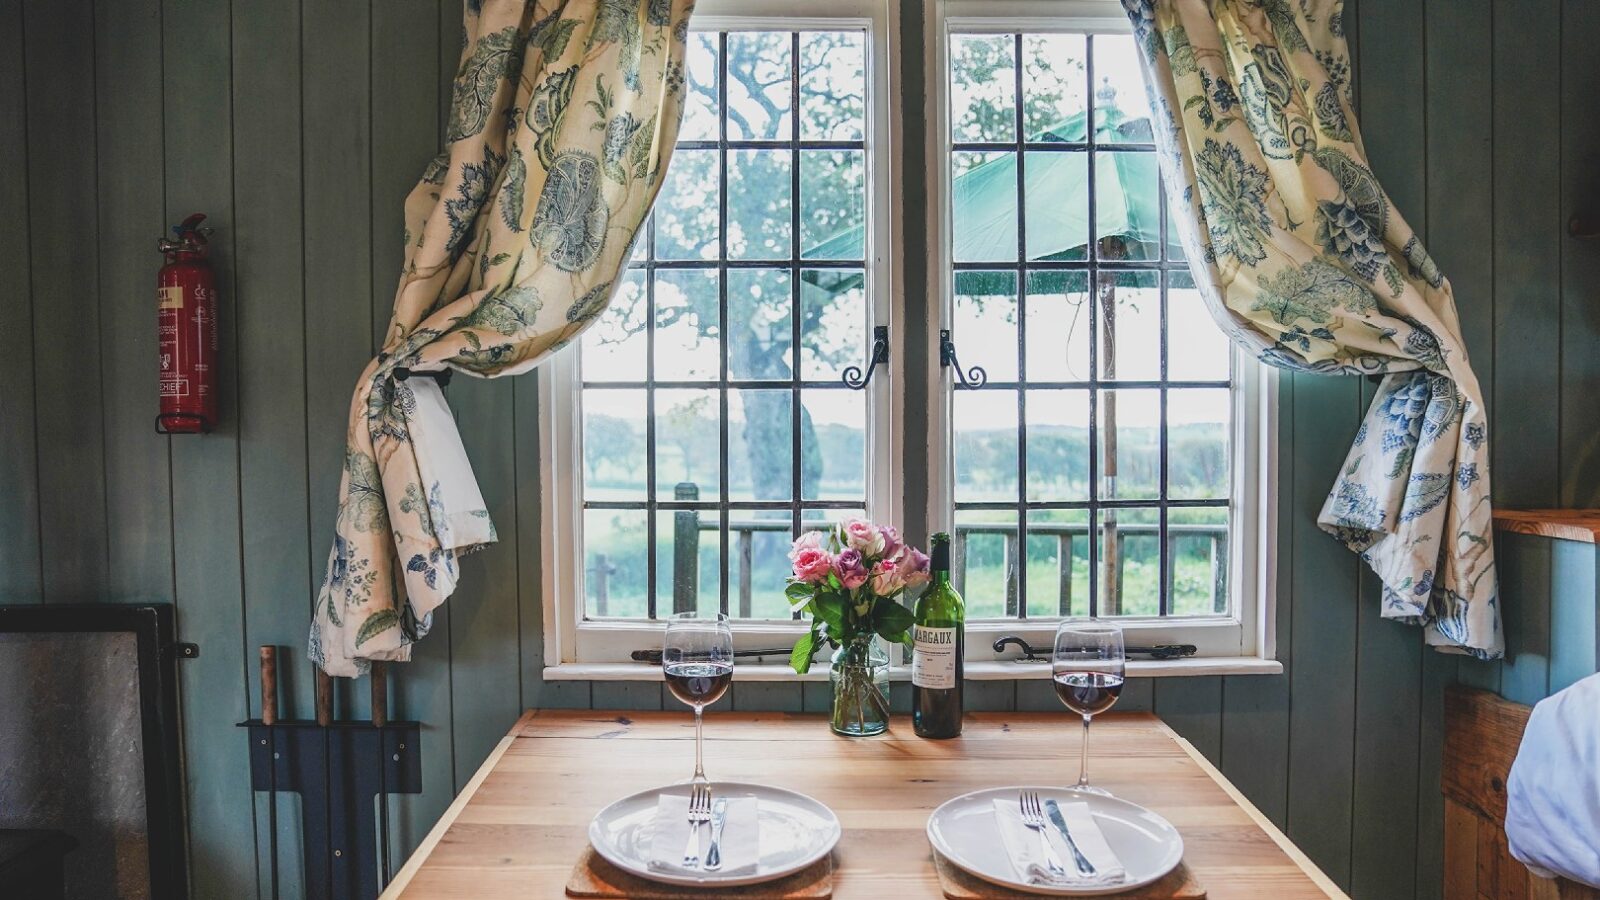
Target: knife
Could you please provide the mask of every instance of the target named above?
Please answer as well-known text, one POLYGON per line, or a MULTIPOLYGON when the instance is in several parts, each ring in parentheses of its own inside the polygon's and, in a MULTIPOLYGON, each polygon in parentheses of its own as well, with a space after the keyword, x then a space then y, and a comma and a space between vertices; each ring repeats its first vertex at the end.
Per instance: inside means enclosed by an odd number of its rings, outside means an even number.
POLYGON ((704 868, 708 871, 714 871, 720 869, 722 863, 720 849, 720 840, 726 821, 726 814, 728 802, 727 798, 718 798, 713 805, 711 825, 711 838, 704 868))
POLYGON ((1092 876, 1096 873, 1096 869, 1080 851, 1070 833, 1056 799, 1051 798, 1045 800, 1046 811, 1051 821, 1063 837, 1073 856, 1080 873, 1086 876, 1092 876))

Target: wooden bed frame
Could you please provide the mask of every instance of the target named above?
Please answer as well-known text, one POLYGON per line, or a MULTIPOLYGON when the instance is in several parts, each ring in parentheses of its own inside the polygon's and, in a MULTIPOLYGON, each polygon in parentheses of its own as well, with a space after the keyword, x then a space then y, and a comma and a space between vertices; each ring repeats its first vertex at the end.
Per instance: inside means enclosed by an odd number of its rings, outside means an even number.
POLYGON ((1560 879, 1554 881, 1537 877, 1510 855, 1503 826, 1506 809, 1506 782, 1532 708, 1507 701, 1490 692, 1455 686, 1447 690, 1445 701, 1445 742, 1442 781, 1445 809, 1444 832, 1444 900, 1500 900, 1504 898, 1539 900, 1600 900, 1600 891, 1560 879))

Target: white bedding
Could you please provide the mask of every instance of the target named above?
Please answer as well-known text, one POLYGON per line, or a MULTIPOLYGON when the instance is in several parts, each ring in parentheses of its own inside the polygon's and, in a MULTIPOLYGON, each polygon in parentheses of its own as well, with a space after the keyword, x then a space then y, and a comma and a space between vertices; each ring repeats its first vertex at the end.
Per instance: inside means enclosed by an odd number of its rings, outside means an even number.
POLYGON ((1600 888, 1600 674, 1595 674, 1543 700, 1535 706, 1510 773, 1505 827, 1511 854, 1537 874, 1547 877, 1559 876, 1600 888))

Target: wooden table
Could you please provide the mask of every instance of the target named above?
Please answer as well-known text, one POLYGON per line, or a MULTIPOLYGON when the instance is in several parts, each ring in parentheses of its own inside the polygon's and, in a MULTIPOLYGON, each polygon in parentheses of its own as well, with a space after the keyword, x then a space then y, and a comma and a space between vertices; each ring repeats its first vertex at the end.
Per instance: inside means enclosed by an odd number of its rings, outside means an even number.
MULTIPOLYGON (((834 809, 845 831, 835 857, 835 898, 936 898, 942 896, 924 829, 929 812, 950 797, 979 788, 1015 784, 1066 784, 1076 779, 1079 729, 1064 714, 982 713, 968 716, 962 738, 947 742, 915 738, 908 718, 896 717, 884 737, 851 740, 833 736, 820 715, 734 712, 706 715, 706 768, 713 779, 759 781, 805 792, 834 809)), ((420 900, 560 897, 593 815, 611 801, 639 790, 685 778, 693 767, 693 727, 689 712, 534 711, 525 712, 398 874, 383 897, 420 900)), ((1162 813, 1183 833, 1188 864, 1214 900, 1342 897, 1346 896, 1184 740, 1149 713, 1113 713, 1095 720, 1090 777, 1117 795, 1162 813)))

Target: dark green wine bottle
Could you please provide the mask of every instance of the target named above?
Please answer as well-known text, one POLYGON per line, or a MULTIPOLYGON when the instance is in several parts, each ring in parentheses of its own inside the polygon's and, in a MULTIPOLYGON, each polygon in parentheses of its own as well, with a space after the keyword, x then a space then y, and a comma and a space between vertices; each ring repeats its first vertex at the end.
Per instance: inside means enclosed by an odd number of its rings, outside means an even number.
POLYGON ((936 532, 931 539, 931 583, 915 607, 912 710, 915 734, 928 738, 953 738, 961 733, 963 709, 964 601, 950 581, 950 535, 936 532))

